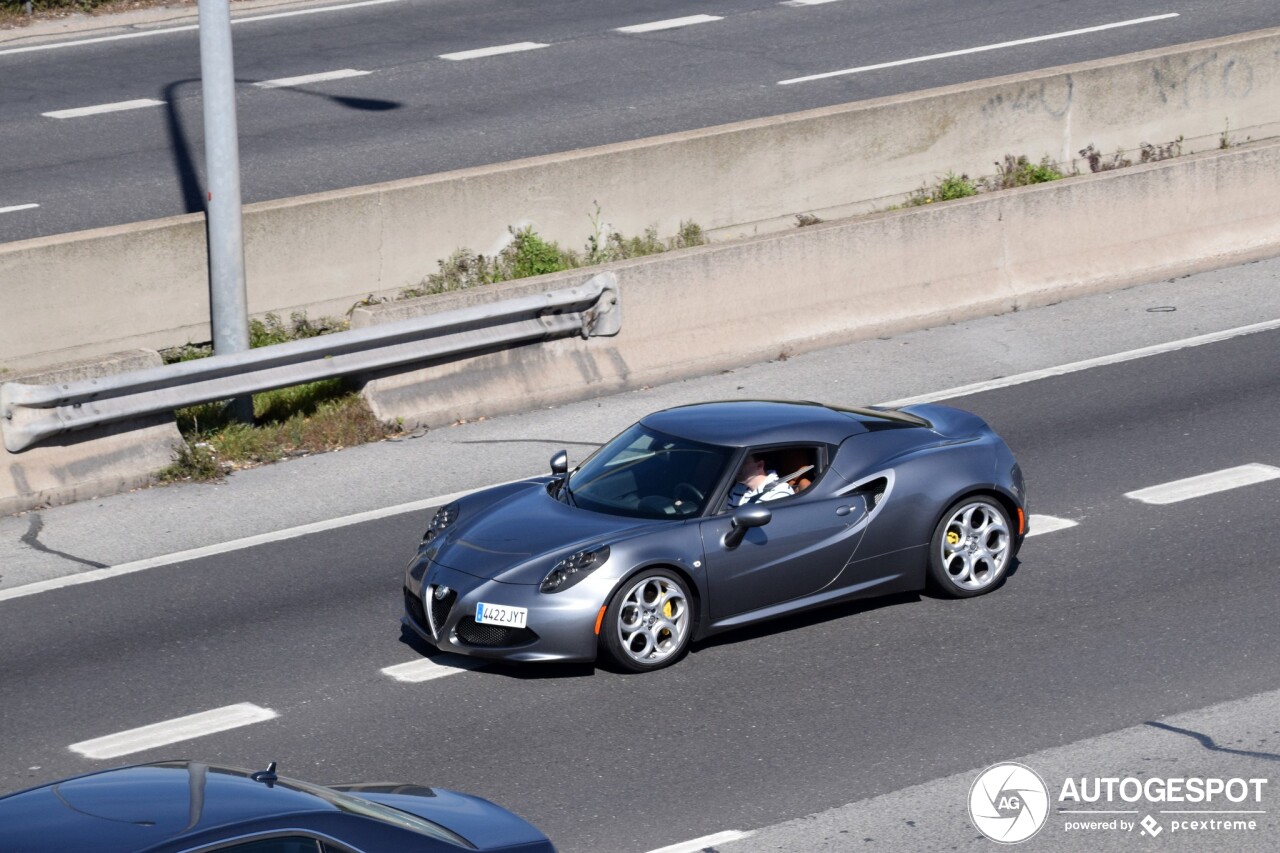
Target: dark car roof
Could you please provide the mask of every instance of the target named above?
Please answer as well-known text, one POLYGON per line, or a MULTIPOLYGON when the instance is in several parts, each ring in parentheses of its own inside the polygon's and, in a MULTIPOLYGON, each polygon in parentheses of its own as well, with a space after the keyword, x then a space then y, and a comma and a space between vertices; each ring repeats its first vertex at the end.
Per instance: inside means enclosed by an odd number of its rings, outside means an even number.
POLYGON ((272 786, 251 780, 247 771, 182 761, 127 767, 80 776, 0 798, 0 825, 4 827, 6 849, 58 849, 61 837, 67 840, 66 850, 76 849, 87 838, 94 839, 94 851, 137 850, 212 827, 301 812, 337 811, 336 807, 321 796, 296 788, 286 780, 272 786))
POLYGON ((845 409, 809 402, 744 400, 702 403, 673 408, 657 412, 642 419, 642 425, 679 437, 711 444, 737 447, 792 442, 820 442, 835 445, 854 435, 868 431, 867 421, 892 422, 904 417, 892 412, 880 413, 864 409, 845 409))

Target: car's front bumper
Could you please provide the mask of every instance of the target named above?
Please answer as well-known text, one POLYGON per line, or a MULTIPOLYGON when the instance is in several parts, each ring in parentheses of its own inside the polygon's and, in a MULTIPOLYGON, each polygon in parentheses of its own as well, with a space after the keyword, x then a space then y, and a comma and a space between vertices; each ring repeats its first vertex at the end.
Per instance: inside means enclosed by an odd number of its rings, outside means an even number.
POLYGON ((503 583, 476 577, 429 561, 421 555, 411 563, 404 580, 405 613, 401 621, 424 640, 441 650, 480 657, 519 661, 592 661, 597 656, 596 620, 608 591, 600 592, 593 583, 583 582, 568 590, 552 594, 541 593, 536 585, 503 583), (527 628, 512 628, 478 624, 475 619, 477 604, 482 603, 528 609, 527 628))

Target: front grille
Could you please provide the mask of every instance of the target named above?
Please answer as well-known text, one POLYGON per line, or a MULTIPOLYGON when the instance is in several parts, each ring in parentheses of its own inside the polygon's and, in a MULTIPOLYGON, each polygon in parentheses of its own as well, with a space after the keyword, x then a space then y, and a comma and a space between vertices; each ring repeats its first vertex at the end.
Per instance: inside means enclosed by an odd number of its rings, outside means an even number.
POLYGON ((406 611, 414 622, 421 628, 429 630, 429 624, 421 602, 417 596, 407 587, 403 589, 404 595, 406 611))
POLYGON ((530 629, 491 625, 477 623, 473 617, 466 617, 459 622, 456 628, 456 635, 460 641, 469 645, 485 647, 503 647, 530 644, 539 637, 530 629))
POLYGON ((457 592, 451 589, 442 599, 436 596, 436 585, 428 585, 426 593, 428 597, 430 612, 430 628, 433 636, 438 637, 443 628, 451 608, 456 600, 457 592))

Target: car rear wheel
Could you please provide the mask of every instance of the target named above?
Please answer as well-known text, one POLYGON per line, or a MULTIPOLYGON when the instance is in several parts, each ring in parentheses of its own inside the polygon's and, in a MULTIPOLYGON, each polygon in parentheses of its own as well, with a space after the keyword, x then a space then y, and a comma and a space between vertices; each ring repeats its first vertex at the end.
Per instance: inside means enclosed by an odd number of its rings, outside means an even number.
POLYGON ((608 605, 604 619, 604 643, 611 657, 622 667, 635 673, 659 669, 677 661, 687 649, 691 633, 690 595, 684 581, 673 572, 662 569, 650 569, 630 578, 615 592, 608 605))
POLYGON ((942 592, 953 597, 972 597, 989 591, 997 585, 1003 577, 1013 556, 1013 537, 1006 511, 995 499, 983 497, 972 497, 961 500, 948 509, 937 526, 931 541, 929 567, 931 578, 942 592))

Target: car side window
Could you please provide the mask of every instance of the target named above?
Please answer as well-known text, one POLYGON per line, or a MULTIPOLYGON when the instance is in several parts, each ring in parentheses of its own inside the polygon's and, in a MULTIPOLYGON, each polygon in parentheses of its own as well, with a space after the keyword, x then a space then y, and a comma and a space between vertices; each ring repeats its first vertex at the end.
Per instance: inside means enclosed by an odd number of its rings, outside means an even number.
POLYGON ((746 455, 727 496, 727 508, 753 503, 785 501, 808 490, 819 477, 823 458, 818 446, 798 445, 792 446, 752 449, 746 455))

